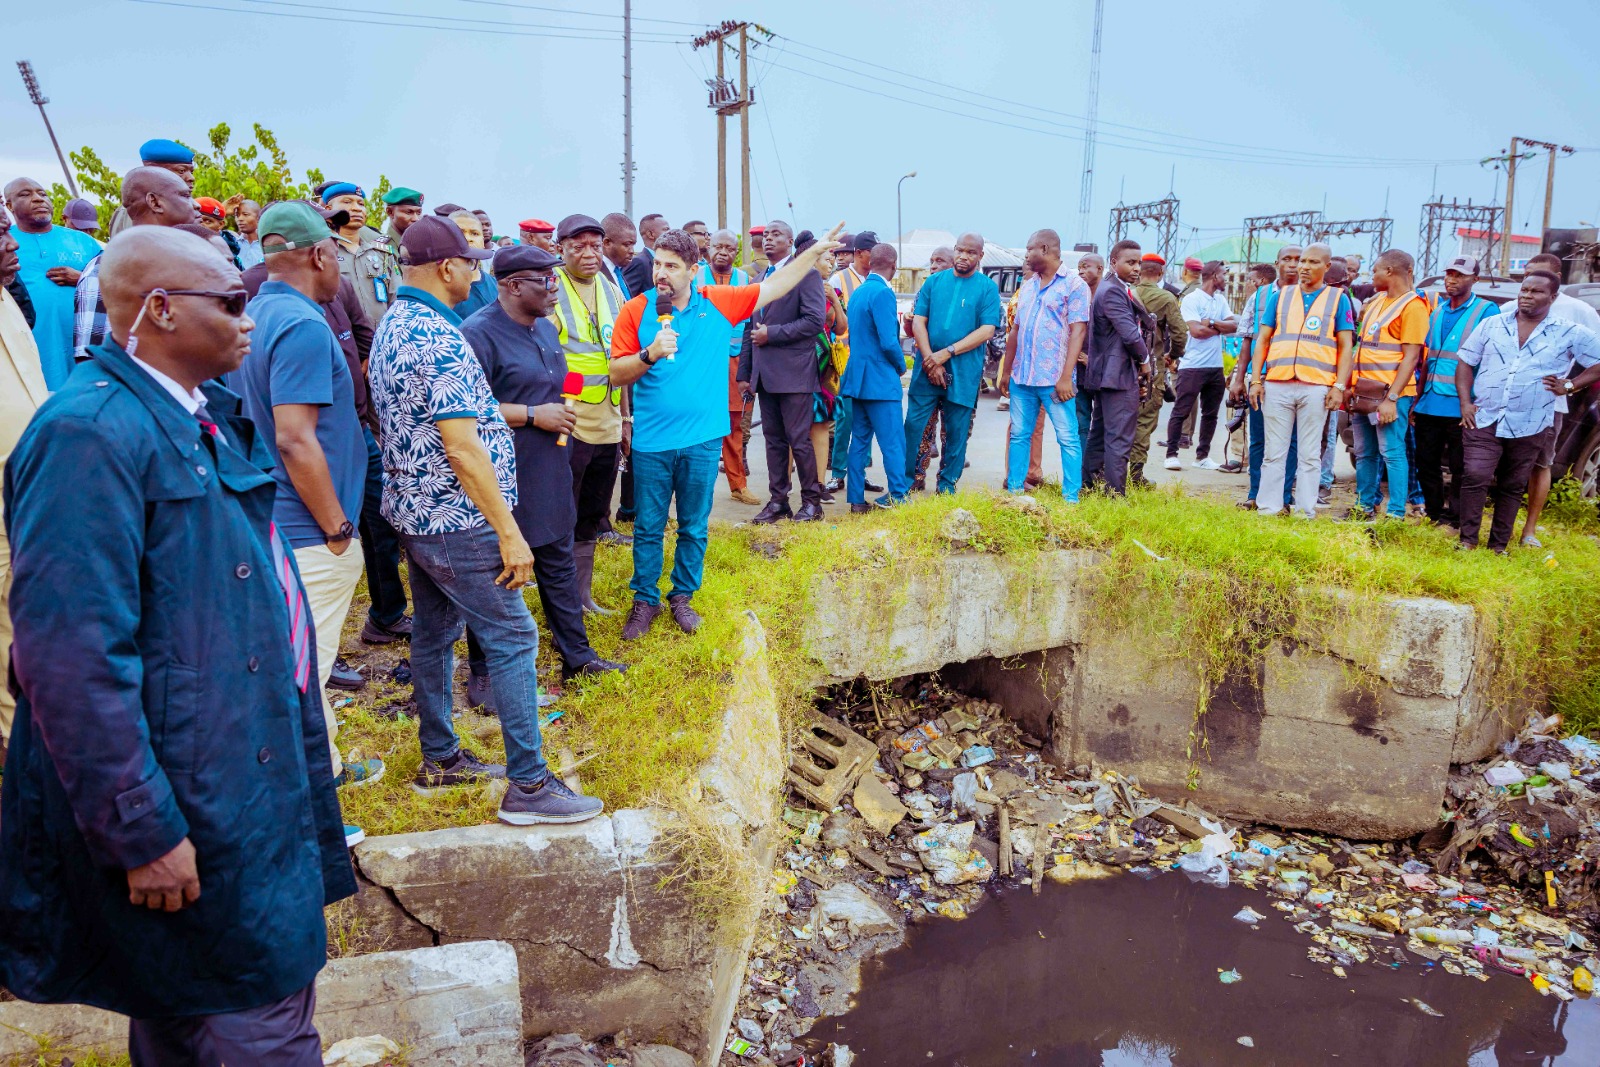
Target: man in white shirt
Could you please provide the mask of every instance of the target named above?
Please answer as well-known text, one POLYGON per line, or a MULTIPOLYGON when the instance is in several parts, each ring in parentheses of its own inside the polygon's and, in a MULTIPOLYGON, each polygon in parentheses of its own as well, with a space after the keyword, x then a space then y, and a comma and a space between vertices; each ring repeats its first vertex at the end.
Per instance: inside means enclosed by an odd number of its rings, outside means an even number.
MULTIPOLYGON (((1554 429, 1529 478, 1527 516, 1519 543, 1526 547, 1543 548, 1536 535, 1538 522, 1552 486, 1552 470, 1556 449, 1562 434, 1564 417, 1568 410, 1568 399, 1559 395, 1556 399, 1554 429)), ((1565 293, 1558 292, 1548 312, 1550 318, 1572 322, 1600 334, 1600 313, 1587 303, 1565 293)), ((1541 253, 1529 259, 1525 270, 1548 270, 1560 278, 1563 274, 1563 264, 1559 257, 1550 253, 1541 253)), ((1509 309, 1515 312, 1515 300, 1509 309)))
POLYGON ((1209 458, 1210 444, 1216 429, 1219 410, 1226 388, 1223 366, 1222 338, 1237 331, 1238 323, 1223 291, 1227 270, 1221 260, 1212 260, 1203 265, 1199 285, 1181 300, 1181 313, 1189 330, 1189 340, 1179 366, 1176 402, 1168 422, 1166 470, 1182 470, 1178 457, 1182 427, 1198 400, 1200 405, 1199 431, 1196 437, 1196 468, 1215 470, 1221 465, 1209 458))

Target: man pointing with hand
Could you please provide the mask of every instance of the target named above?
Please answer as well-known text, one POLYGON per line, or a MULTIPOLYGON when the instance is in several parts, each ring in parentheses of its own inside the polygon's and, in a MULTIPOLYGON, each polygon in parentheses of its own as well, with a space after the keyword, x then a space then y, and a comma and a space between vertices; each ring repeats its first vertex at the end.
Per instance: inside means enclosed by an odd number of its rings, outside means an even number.
POLYGON ((701 583, 708 527, 722 439, 727 433, 727 358, 734 329, 758 310, 787 293, 815 271, 819 256, 837 247, 842 224, 807 249, 792 256, 762 283, 742 286, 694 285, 699 253, 693 238, 681 230, 669 230, 657 239, 653 269, 655 291, 636 296, 624 306, 616 321, 611 350, 610 381, 617 386, 633 384, 635 501, 633 603, 621 636, 629 641, 643 637, 661 611, 659 583, 664 564, 664 538, 667 515, 675 496, 678 531, 668 604, 675 622, 686 633, 693 633, 702 621, 689 602, 701 583), (666 297, 670 306, 657 313, 657 295, 666 297))

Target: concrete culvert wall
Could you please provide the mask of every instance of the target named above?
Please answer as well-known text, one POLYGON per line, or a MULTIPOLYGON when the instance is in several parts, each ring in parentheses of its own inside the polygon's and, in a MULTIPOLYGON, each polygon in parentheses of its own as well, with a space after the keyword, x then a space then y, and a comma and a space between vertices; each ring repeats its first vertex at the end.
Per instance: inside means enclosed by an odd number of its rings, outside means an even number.
POLYGON ((1489 712, 1476 666, 1484 655, 1474 608, 1436 600, 1403 597, 1357 604, 1329 593, 1335 608, 1349 611, 1349 624, 1326 626, 1303 642, 1273 644, 1253 670, 1237 670, 1209 685, 1194 664, 1139 645, 1134 638, 1093 624, 1089 590, 1104 559, 1087 551, 1056 551, 1021 561, 971 552, 889 567, 871 586, 898 590, 890 604, 844 576, 823 578, 816 593, 807 642, 833 681, 863 676, 877 681, 940 668, 953 683, 1001 703, 1029 732, 1047 741, 1049 756, 1064 767, 1094 761, 1137 777, 1152 793, 1177 802, 1190 795, 1209 809, 1254 821, 1329 832, 1357 840, 1409 837, 1436 824, 1450 765, 1485 757, 1509 733, 1499 715, 1489 712))

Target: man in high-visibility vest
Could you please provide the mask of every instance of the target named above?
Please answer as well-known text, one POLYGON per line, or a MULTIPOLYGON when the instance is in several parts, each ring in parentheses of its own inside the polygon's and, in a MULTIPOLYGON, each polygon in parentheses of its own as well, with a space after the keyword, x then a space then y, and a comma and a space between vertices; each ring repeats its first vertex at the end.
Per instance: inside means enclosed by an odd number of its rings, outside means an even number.
POLYGON ((1481 320, 1500 313, 1497 304, 1472 292, 1481 270, 1474 257, 1459 256, 1445 269, 1445 297, 1431 313, 1422 367, 1420 395, 1413 408, 1418 479, 1424 496, 1426 517, 1432 522, 1459 527, 1459 497, 1463 473, 1461 406, 1455 380, 1457 352, 1481 320), (1449 470, 1448 487, 1443 475, 1449 470))
MULTIPOLYGON (((1324 242, 1307 245, 1298 262, 1298 284, 1272 292, 1265 304, 1251 362, 1249 395, 1252 406, 1262 411, 1265 433, 1265 452, 1257 501, 1280 501, 1287 478, 1287 458, 1291 436, 1297 433, 1299 442, 1320 442, 1328 411, 1340 408, 1352 368, 1352 348, 1355 326, 1349 294, 1324 283, 1332 251, 1324 242)), ((1320 449, 1302 446, 1295 474, 1294 509, 1307 518, 1313 518, 1320 473, 1320 449)), ((1277 512, 1262 507, 1267 514, 1290 514, 1288 506, 1277 512)))
POLYGON ((1379 256, 1371 273, 1377 294, 1363 307, 1353 378, 1358 397, 1365 382, 1370 392, 1381 386, 1385 390, 1374 413, 1351 412, 1351 427, 1355 454, 1358 500, 1347 517, 1363 521, 1375 517, 1379 498, 1380 462, 1388 474, 1388 517, 1405 519, 1410 473, 1405 437, 1417 392, 1415 370, 1420 361, 1430 325, 1427 304, 1415 291, 1412 256, 1397 249, 1388 249, 1379 256))
POLYGON ((622 405, 622 390, 611 385, 609 377, 609 351, 614 323, 623 303, 621 293, 602 271, 603 226, 587 215, 570 215, 559 222, 556 236, 563 264, 554 271, 558 284, 554 321, 569 371, 583 374, 583 389, 576 407, 577 423, 567 444, 577 512, 573 543, 581 603, 588 612, 611 613, 594 602, 591 591, 596 546, 601 534, 612 534, 607 540, 628 541, 611 531, 609 516, 620 456, 626 456, 632 431, 622 405))

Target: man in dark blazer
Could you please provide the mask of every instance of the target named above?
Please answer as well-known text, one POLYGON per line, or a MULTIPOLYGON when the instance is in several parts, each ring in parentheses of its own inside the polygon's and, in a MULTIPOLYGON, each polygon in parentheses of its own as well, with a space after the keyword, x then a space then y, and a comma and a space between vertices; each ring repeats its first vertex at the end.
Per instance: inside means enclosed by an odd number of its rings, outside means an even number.
MULTIPOLYGON (((816 343, 825 323, 826 299, 821 274, 812 272, 790 291, 755 313, 743 341, 737 378, 746 397, 758 397, 765 442, 770 500, 751 521, 766 525, 789 517, 802 522, 822 519, 822 487, 811 439, 815 392, 819 389, 816 343), (790 512, 790 452, 799 478, 802 504, 798 512, 790 512)), ((766 226, 762 245, 770 263, 769 274, 781 267, 793 251, 793 229, 785 222, 777 219, 766 226)))
POLYGON ((910 484, 906 468, 901 379, 907 368, 901 342, 895 294, 888 284, 896 269, 896 248, 881 242, 870 251, 868 278, 858 287, 849 304, 848 319, 852 341, 851 356, 840 384, 840 395, 852 398, 855 424, 849 452, 846 487, 852 513, 868 512, 874 507, 887 508, 904 502, 910 484), (865 498, 865 473, 874 436, 878 439, 884 460, 888 492, 868 505, 865 498))
POLYGON ((631 258, 621 270, 626 298, 653 291, 655 287, 653 275, 655 244, 660 235, 670 228, 665 218, 658 213, 644 215, 639 221, 637 229, 643 244, 643 250, 631 258))
POLYGON ((1141 309, 1136 306, 1129 290, 1139 273, 1140 245, 1125 239, 1112 246, 1110 272, 1096 289, 1092 306, 1088 362, 1083 375, 1083 391, 1091 397, 1091 424, 1084 452, 1084 485, 1100 479, 1114 495, 1125 495, 1129 460, 1136 427, 1142 387, 1152 374, 1151 356, 1140 324, 1141 309))
POLYGON ((271 522, 275 492, 266 450, 237 396, 213 382, 241 365, 251 330, 239 274, 199 236, 145 225, 113 238, 99 268, 110 333, 37 413, 7 462, 4 492, 13 556, 13 673, 21 689, 0 798, 0 984, 25 1001, 85 1003, 130 1016, 129 1046, 133 1064, 320 1065, 321 1044, 313 1023, 314 981, 327 956, 323 907, 356 891, 335 791, 306 600, 293 554, 271 522))

